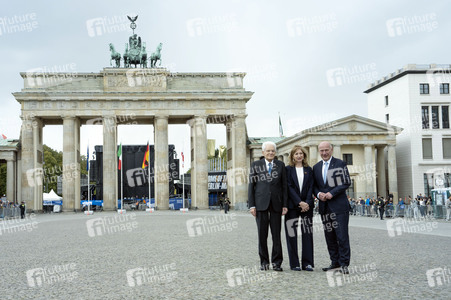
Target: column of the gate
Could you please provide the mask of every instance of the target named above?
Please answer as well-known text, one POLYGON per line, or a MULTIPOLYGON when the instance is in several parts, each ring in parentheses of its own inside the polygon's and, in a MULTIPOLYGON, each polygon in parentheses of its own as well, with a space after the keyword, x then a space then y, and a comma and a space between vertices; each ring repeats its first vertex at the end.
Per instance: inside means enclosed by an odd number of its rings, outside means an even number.
POLYGON ((103 192, 104 210, 113 210, 117 208, 118 194, 118 174, 117 167, 118 169, 117 160, 118 160, 117 153, 117 125, 116 118, 113 114, 112 116, 103 116, 103 192))
POLYGON ((16 156, 14 152, 11 154, 11 158, 6 159, 7 163, 7 186, 6 193, 8 201, 13 201, 11 202, 17 203, 17 201, 15 189, 15 184, 14 184, 16 176, 15 171, 16 160, 16 156))
MULTIPOLYGON (((33 135, 33 120, 26 116, 22 117, 21 138, 21 183, 22 181, 21 189, 21 200, 25 201, 27 209, 33 209, 33 201, 34 187, 38 181, 33 173, 34 165, 33 135)), ((41 172, 42 175, 42 169, 41 172)))
POLYGON ((80 210, 80 167, 79 163, 80 151, 80 120, 74 116, 63 116, 63 175, 62 179, 63 195, 63 210, 68 211, 80 210))
POLYGON ((248 165, 246 157, 246 132, 245 121, 246 115, 237 115, 227 121, 227 148, 228 160, 227 167, 228 197, 230 198, 232 205, 236 209, 243 210, 247 209, 248 174, 248 165))
POLYGON ((194 161, 195 171, 192 177, 195 176, 195 185, 192 185, 191 188, 196 190, 195 195, 195 202, 196 206, 200 209, 208 209, 208 169, 207 146, 207 135, 206 116, 202 115, 203 116, 195 116, 193 124, 194 128, 192 132, 195 136, 194 141, 194 161))
POLYGON ((168 130, 168 116, 156 116, 154 122, 155 157, 154 164, 155 193, 155 198, 156 204, 159 209, 169 209, 169 175, 168 130))

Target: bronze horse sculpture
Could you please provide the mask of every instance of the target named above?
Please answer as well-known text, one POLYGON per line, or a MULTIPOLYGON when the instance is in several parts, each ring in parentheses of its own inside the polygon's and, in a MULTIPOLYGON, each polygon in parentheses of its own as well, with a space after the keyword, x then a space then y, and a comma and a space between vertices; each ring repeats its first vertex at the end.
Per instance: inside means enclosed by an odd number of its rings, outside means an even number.
POLYGON ((111 66, 112 64, 112 60, 115 60, 116 66, 116 68, 119 68, 120 66, 121 54, 115 51, 115 49, 112 43, 110 43, 109 46, 111 54, 110 63, 111 66))
POLYGON ((161 66, 161 52, 160 54, 162 47, 162 43, 160 43, 157 47, 156 51, 152 53, 150 58, 151 62, 151 68, 155 68, 156 67, 156 63, 159 59, 160 63, 159 65, 161 66))

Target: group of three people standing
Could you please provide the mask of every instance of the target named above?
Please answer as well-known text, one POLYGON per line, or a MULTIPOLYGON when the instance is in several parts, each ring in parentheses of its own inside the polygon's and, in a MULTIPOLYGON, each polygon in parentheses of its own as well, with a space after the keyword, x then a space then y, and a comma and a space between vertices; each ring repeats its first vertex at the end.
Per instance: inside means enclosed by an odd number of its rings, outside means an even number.
POLYGON ((300 146, 294 146, 289 157, 289 166, 285 166, 284 162, 275 159, 276 151, 276 145, 271 142, 265 142, 262 146, 263 158, 251 164, 249 178, 248 203, 252 215, 256 218, 261 270, 268 270, 270 265, 267 241, 268 233, 270 228, 272 237, 272 248, 271 261, 274 271, 283 271, 282 266, 283 259, 281 237, 282 215, 285 216, 285 229, 290 265, 291 270, 298 271, 304 270, 313 271, 314 266, 313 251, 313 218, 314 200, 313 196, 319 199, 319 212, 321 216, 328 250, 331 262, 329 266, 321 269, 325 271, 340 268, 340 273, 349 274, 350 250, 348 228, 350 207, 346 194, 346 190, 350 184, 350 179, 346 164, 341 160, 333 157, 333 145, 328 142, 322 142, 317 146, 322 159, 312 169, 308 164, 308 156, 304 148, 300 146), (297 230, 299 222, 302 230, 302 255, 300 264, 298 253, 297 230))

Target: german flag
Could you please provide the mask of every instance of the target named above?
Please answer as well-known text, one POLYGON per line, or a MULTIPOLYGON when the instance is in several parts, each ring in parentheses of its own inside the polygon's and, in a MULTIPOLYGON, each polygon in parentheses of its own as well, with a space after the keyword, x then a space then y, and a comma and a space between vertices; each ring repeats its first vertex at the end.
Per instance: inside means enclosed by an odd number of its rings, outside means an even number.
POLYGON ((144 169, 149 166, 149 157, 150 153, 149 142, 147 144, 147 149, 145 153, 142 165, 143 170, 144 169))

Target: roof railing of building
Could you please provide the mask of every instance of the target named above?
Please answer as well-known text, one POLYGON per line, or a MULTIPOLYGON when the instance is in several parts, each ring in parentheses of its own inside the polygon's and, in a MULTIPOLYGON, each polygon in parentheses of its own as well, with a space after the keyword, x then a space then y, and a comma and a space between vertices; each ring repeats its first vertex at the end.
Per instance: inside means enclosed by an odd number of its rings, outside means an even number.
POLYGON ((447 69, 451 70, 451 64, 408 64, 403 67, 392 73, 379 79, 374 82, 369 84, 367 88, 371 88, 380 84, 406 71, 419 70, 419 71, 423 70, 442 69, 447 69))

